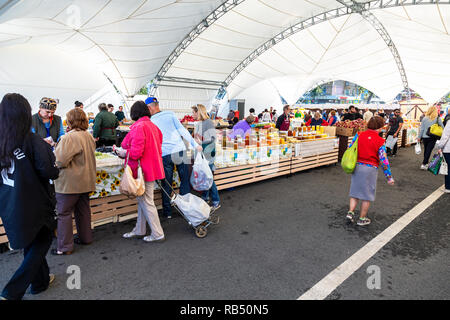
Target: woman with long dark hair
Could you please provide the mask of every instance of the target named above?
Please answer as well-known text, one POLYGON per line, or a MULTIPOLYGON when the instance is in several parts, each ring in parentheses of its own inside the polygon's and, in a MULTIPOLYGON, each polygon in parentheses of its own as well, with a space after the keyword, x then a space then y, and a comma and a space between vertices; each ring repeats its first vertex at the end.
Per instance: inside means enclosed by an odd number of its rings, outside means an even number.
POLYGON ((6 94, 0 104, 0 202, 2 206, 0 213, 10 245, 13 249, 24 249, 24 261, 8 283, 1 294, 0 299, 21 300, 27 288, 31 285, 31 294, 37 294, 45 291, 54 279, 54 275, 49 275, 49 268, 45 258, 52 242, 53 233, 56 228, 55 211, 55 194, 52 180, 58 179, 59 171, 55 165, 55 157, 50 146, 37 135, 31 132, 32 120, 30 103, 20 94, 6 94))

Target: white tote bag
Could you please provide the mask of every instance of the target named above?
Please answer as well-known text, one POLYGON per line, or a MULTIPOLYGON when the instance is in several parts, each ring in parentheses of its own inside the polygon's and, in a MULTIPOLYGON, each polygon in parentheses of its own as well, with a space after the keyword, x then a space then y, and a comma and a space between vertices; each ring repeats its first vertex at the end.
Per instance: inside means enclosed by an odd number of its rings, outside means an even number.
POLYGON ((440 175, 448 175, 448 165, 446 161, 445 162, 445 158, 443 158, 439 172, 440 175))
POLYGON ((176 195, 172 201, 183 214, 190 223, 195 227, 196 227, 208 219, 209 219, 210 215, 211 207, 201 198, 189 193, 185 195, 176 195))
POLYGON ((390 149, 393 149, 398 140, 398 138, 395 138, 391 135, 387 138, 386 143, 386 147, 390 149))
POLYGON ((421 144, 419 143, 418 142, 415 146, 415 152, 418 156, 419 155, 422 153, 421 144))

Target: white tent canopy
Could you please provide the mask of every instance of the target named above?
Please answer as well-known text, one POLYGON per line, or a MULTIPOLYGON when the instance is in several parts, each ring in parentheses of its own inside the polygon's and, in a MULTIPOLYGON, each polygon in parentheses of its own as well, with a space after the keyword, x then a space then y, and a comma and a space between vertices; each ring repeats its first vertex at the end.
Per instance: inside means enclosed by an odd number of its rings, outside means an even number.
MULTIPOLYGON (((110 84, 107 75, 126 99, 133 96, 147 83, 153 79, 157 81, 176 78, 197 80, 199 90, 192 94, 188 88, 160 87, 157 93, 175 109, 186 108, 195 103, 205 103, 213 96, 211 82, 216 83, 216 90, 225 81, 229 99, 244 98, 251 104, 263 103, 267 106, 281 104, 280 94, 292 105, 305 92, 321 81, 342 80, 351 81, 367 88, 386 101, 390 101, 405 87, 398 68, 400 60, 410 87, 430 103, 434 103, 450 90, 450 0, 356 1, 365 5, 388 34, 398 53, 396 58, 378 30, 360 14, 347 8, 353 1, 319 0, 150 0, 0 0, 0 93, 19 92, 28 97, 34 106, 42 95, 61 99, 64 109, 71 108, 75 100, 85 100, 110 84)), ((190 87, 179 82, 172 85, 190 87)))

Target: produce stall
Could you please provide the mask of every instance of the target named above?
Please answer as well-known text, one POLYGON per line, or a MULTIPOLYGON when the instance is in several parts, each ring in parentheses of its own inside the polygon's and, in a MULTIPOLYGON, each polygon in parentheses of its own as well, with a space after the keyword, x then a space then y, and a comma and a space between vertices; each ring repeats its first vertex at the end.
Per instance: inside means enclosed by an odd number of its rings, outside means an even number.
POLYGON ((286 132, 281 132, 271 126, 253 128, 250 134, 243 138, 238 136, 234 139, 229 138, 230 130, 224 130, 218 131, 218 139, 216 147, 216 170, 214 179, 219 190, 230 188, 285 175, 326 165, 337 163, 338 158, 337 139, 324 133, 326 127, 299 127, 286 132))
MULTIPOLYGON (((110 153, 102 153, 96 152, 97 167, 96 190, 90 194, 92 217, 92 223, 93 227, 113 222, 119 222, 131 219, 137 217, 137 200, 129 198, 120 194, 119 188, 124 170, 124 160, 110 153)), ((158 186, 155 182, 155 192, 154 196, 155 204, 159 210, 162 206, 162 197, 158 186)), ((180 180, 176 169, 174 172, 174 182, 173 187, 178 188, 180 184, 180 180)))

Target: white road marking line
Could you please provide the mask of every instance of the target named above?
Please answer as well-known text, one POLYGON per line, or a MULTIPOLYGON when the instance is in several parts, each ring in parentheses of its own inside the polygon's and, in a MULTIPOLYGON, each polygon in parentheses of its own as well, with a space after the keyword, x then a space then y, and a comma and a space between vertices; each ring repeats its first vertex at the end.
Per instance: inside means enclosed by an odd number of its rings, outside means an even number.
POLYGON ((444 194, 442 186, 408 212, 380 234, 368 243, 347 260, 330 273, 323 279, 296 300, 323 300, 329 295, 348 278, 359 269, 382 248, 415 219, 420 215, 444 194))

